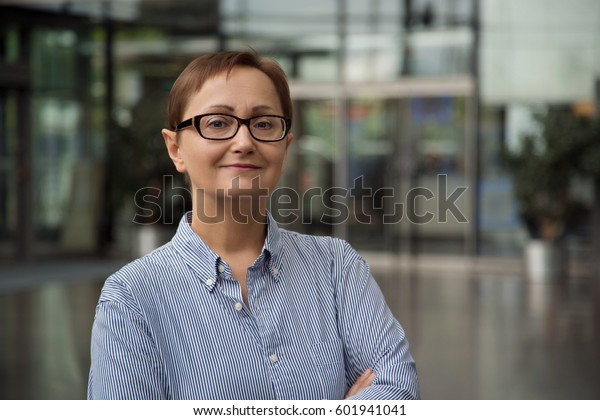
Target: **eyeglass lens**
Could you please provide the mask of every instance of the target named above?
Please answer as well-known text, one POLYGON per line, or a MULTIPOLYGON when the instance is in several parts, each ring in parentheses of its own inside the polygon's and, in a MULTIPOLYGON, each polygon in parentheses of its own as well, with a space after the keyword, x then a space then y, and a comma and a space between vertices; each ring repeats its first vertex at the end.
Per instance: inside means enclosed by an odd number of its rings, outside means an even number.
MULTIPOLYGON (((227 139, 233 137, 241 124, 235 117, 227 115, 217 114, 203 115, 199 122, 199 127, 200 133, 203 137, 211 139, 227 139)), ((259 140, 274 141, 282 139, 286 130, 286 123, 283 118, 275 116, 258 116, 250 119, 248 126, 252 135, 259 140)))

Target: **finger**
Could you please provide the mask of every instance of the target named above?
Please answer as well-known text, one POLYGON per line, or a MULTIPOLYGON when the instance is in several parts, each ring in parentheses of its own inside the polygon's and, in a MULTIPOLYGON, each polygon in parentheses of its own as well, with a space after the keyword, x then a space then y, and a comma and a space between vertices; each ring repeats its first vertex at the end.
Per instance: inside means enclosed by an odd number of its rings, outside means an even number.
POLYGON ((375 378, 375 373, 368 367, 357 379, 350 389, 348 391, 345 396, 346 399, 357 394, 365 389, 372 384, 375 378))
POLYGON ((360 375, 355 384, 359 387, 363 388, 370 385, 372 382, 374 378, 374 372, 369 368, 368 368, 360 375))
POLYGON ((345 397, 347 398, 357 394, 367 387, 371 384, 374 378, 374 374, 371 369, 366 369, 357 379, 350 389, 348 391, 345 397))

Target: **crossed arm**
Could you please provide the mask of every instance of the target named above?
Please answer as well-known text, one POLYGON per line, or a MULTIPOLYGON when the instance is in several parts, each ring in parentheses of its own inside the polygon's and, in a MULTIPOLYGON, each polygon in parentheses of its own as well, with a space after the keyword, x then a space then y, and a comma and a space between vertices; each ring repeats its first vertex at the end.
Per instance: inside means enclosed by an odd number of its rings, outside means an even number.
POLYGON ((420 399, 418 382, 415 364, 409 351, 408 342, 401 326, 391 312, 365 261, 359 258, 347 264, 344 277, 337 285, 337 298, 339 330, 345 343, 345 351, 347 382, 352 384, 345 398, 360 399, 420 399))

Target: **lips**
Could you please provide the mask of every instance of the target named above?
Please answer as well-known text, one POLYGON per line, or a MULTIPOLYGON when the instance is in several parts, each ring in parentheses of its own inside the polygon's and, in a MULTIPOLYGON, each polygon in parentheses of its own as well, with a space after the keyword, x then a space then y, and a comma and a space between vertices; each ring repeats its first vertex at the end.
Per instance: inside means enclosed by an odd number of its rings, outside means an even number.
POLYGON ((232 163, 234 164, 225 165, 225 167, 232 168, 232 169, 249 170, 258 169, 261 167, 248 163, 232 163))

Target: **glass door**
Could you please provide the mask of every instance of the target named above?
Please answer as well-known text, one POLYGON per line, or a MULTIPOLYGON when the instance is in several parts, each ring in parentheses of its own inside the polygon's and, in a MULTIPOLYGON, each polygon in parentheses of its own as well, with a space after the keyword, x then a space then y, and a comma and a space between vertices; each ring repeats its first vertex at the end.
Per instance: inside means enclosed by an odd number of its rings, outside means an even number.
POLYGON ((348 239, 354 246, 363 250, 394 250, 398 248, 397 224, 401 222, 401 207, 397 206, 399 189, 396 183, 400 179, 399 158, 397 142, 399 129, 402 123, 397 119, 397 101, 389 99, 355 98, 349 100, 346 118, 348 145, 348 173, 347 180, 349 212, 348 227, 348 239))
POLYGON ((468 151, 468 115, 466 98, 458 96, 416 96, 406 98, 350 99, 347 113, 348 163, 348 184, 351 214, 348 225, 348 238, 355 247, 367 250, 427 254, 466 254, 467 239, 472 225, 472 195, 466 158, 468 151))
POLYGON ((295 139, 290 148, 286 164, 286 171, 280 185, 271 197, 271 211, 281 226, 304 233, 324 235, 332 235, 336 224, 345 223, 339 208, 338 192, 334 189, 335 167, 342 160, 338 148, 339 140, 336 136, 336 119, 338 108, 335 102, 329 99, 308 99, 295 102, 295 116, 292 129, 295 139))
POLYGON ((473 164, 468 158, 471 154, 473 141, 470 103, 471 85, 467 82, 441 81, 424 83, 411 81, 384 84, 360 85, 292 86, 296 112, 293 129, 296 140, 290 151, 287 172, 281 184, 295 197, 279 200, 285 207, 297 209, 301 215, 293 229, 308 233, 331 235, 348 240, 352 246, 362 251, 387 252, 405 254, 467 254, 475 222, 473 207, 475 177, 473 164))
POLYGON ((103 114, 95 96, 103 97, 92 89, 104 89, 92 75, 92 56, 81 47, 90 41, 90 32, 68 27, 36 27, 31 31, 32 115, 31 133, 33 172, 32 176, 33 212, 33 223, 36 254, 47 255, 66 253, 92 253, 97 249, 103 190, 103 131, 98 130, 103 114))
POLYGON ((411 124, 410 137, 416 158, 411 187, 412 193, 407 195, 408 215, 412 222, 416 251, 425 254, 465 254, 467 239, 473 221, 472 208, 473 190, 467 172, 467 140, 468 124, 467 101, 464 97, 433 96, 409 98, 408 106, 411 124))

